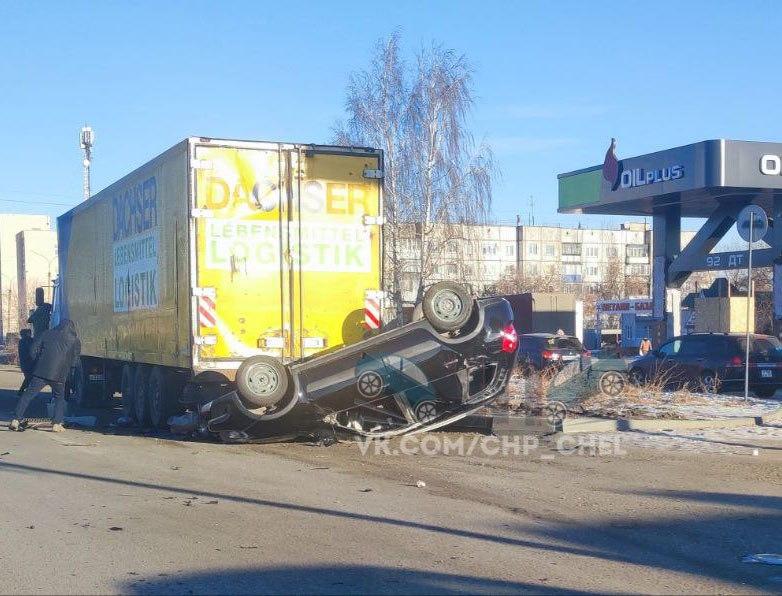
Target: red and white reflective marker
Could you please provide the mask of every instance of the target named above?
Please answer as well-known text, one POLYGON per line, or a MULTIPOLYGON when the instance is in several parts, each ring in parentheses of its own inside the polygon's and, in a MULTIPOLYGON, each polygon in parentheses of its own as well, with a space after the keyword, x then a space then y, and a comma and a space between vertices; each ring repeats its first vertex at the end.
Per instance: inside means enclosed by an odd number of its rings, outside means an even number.
POLYGON ((216 326, 216 307, 214 299, 208 296, 204 295, 199 297, 198 302, 199 323, 203 327, 209 327, 211 328, 216 326))
POLYGON ((381 326, 381 306, 380 299, 375 296, 371 296, 367 295, 365 298, 364 313, 364 318, 365 326, 369 329, 379 329, 381 326))

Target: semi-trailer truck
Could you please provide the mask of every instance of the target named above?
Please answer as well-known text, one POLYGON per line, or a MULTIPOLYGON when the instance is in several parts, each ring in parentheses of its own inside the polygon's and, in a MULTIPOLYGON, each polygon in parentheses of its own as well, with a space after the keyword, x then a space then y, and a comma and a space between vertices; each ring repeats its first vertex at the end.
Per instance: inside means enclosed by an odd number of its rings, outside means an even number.
MULTIPOLYGON (((368 297, 374 305, 382 287, 382 152, 376 149, 188 137, 58 218, 59 274, 55 307, 56 317, 74 320, 82 343, 82 355, 72 383, 73 396, 81 403, 107 401, 120 391, 124 412, 139 422, 162 426, 184 401, 201 401, 219 396, 234 383, 237 369, 249 357, 265 354, 288 364, 365 338, 364 308, 368 297)), ((249 378, 244 385, 249 392, 260 382, 249 378)), ((376 324, 377 311, 368 320, 376 324)))

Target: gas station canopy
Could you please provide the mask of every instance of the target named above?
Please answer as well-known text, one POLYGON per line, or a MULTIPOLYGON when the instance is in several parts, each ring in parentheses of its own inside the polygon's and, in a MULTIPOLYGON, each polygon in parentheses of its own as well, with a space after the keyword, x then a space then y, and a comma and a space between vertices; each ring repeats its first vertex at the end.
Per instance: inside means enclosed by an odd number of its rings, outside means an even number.
POLYGON ((666 207, 678 206, 682 217, 708 218, 714 211, 716 206, 725 202, 756 203, 771 213, 774 196, 782 196, 782 143, 759 142, 718 139, 705 141, 621 160, 615 157, 615 142, 608 148, 604 164, 558 175, 560 213, 574 213, 650 216, 664 211, 666 207))

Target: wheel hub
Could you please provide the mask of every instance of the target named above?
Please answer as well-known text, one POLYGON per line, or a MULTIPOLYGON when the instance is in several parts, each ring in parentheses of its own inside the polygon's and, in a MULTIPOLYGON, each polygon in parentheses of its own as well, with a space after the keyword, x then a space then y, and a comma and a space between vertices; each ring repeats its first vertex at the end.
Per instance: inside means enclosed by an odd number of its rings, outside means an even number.
POLYGON ((459 296, 451 290, 442 290, 436 294, 432 301, 433 309, 439 318, 446 321, 451 321, 456 319, 461 315, 463 308, 462 302, 459 296))
POLYGON ((268 395, 274 392, 277 388, 279 384, 279 379, 275 370, 271 367, 263 363, 259 363, 251 367, 247 374, 247 381, 250 388, 256 393, 260 395, 268 395))

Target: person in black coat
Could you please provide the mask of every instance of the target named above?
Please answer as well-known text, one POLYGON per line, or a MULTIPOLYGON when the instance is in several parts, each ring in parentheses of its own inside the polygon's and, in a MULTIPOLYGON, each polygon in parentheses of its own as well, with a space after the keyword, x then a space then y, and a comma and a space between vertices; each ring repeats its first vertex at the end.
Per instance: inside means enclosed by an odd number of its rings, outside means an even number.
POLYGON ((35 362, 32 356, 32 346, 34 342, 31 333, 31 329, 23 329, 19 332, 21 336, 18 345, 18 357, 20 368, 24 376, 24 380, 20 388, 16 394, 20 396, 29 383, 35 362))
POLYGON ((30 381, 17 404, 15 415, 9 426, 10 430, 19 430, 21 426, 20 422, 23 418, 29 403, 46 385, 50 386, 55 399, 55 408, 52 429, 55 433, 64 430, 62 425, 65 408, 65 383, 72 368, 76 366, 80 353, 81 346, 74 323, 68 319, 63 319, 56 328, 47 330, 34 340, 31 353, 35 363, 30 381))

